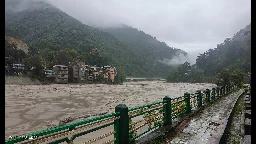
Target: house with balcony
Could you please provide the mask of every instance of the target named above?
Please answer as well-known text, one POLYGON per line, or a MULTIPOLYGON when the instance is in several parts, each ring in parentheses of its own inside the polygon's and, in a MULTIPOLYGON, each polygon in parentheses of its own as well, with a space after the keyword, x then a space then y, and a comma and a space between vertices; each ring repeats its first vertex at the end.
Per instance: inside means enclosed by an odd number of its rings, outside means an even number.
POLYGON ((55 73, 55 82, 58 83, 68 83, 68 66, 62 65, 55 65, 54 67, 53 65, 53 70, 55 73))
POLYGON ((85 62, 79 61, 77 62, 70 62, 68 67, 69 71, 69 81, 72 82, 80 83, 84 81, 84 76, 85 66, 85 62))

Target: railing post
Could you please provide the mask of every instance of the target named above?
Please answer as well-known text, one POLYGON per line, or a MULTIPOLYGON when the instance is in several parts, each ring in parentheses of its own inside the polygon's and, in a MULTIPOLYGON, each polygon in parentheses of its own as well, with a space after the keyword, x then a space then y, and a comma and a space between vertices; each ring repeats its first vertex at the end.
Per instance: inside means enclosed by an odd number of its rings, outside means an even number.
POLYGON ((212 88, 212 98, 214 101, 215 97, 216 91, 215 93, 216 89, 214 88, 212 88))
POLYGON ((220 90, 220 96, 222 96, 223 92, 223 87, 221 85, 220 90))
POLYGON ((206 89, 206 94, 207 100, 206 100, 208 104, 210 101, 210 90, 208 89, 206 89))
POLYGON ((220 93, 219 88, 218 86, 216 89, 217 96, 215 97, 219 98, 219 91, 220 93))
POLYGON ((198 108, 202 106, 202 97, 201 90, 198 90, 197 93, 197 100, 198 108))
POLYGON ((190 94, 188 93, 184 93, 185 100, 186 106, 186 112, 187 114, 191 112, 190 99, 190 94))
POLYGON ((114 129, 116 133, 114 134, 114 138, 116 139, 114 143, 115 144, 129 144, 129 124, 128 107, 124 104, 120 104, 115 107, 115 112, 119 112, 120 114, 120 119, 116 120, 115 119, 114 125, 114 129))
POLYGON ((169 125, 173 124, 172 123, 172 119, 171 110, 172 112, 171 107, 171 98, 169 96, 165 96, 163 99, 163 102, 166 104, 163 106, 163 110, 164 114, 163 112, 164 120, 164 126, 169 125))
POLYGON ((223 95, 227 94, 226 93, 226 90, 224 85, 223 87, 223 95))

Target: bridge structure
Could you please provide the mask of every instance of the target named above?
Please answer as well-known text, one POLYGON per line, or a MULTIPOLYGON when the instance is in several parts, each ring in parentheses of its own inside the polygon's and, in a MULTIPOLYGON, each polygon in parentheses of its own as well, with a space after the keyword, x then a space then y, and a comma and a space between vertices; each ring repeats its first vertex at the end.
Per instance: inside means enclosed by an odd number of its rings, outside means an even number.
POLYGON ((50 143, 54 144, 61 143, 66 143, 70 144, 77 143, 76 139, 87 135, 93 133, 94 138, 87 137, 88 140, 81 142, 85 144, 94 143, 101 143, 108 144, 112 143, 117 144, 124 144, 141 143, 147 135, 152 135, 152 139, 157 138, 161 132, 171 131, 173 127, 182 121, 188 116, 199 111, 203 108, 212 104, 222 98, 239 91, 238 86, 228 85, 230 86, 215 87, 210 89, 198 90, 194 93, 184 93, 184 95, 176 98, 171 98, 166 96, 160 101, 136 107, 129 108, 124 104, 118 104, 115 108, 115 112, 76 122, 71 123, 48 129, 10 138, 5 141, 6 144, 23 143, 31 144, 38 143, 50 143), (159 130, 162 131, 154 136, 154 133, 159 130), (107 131, 102 129, 108 128, 107 131))

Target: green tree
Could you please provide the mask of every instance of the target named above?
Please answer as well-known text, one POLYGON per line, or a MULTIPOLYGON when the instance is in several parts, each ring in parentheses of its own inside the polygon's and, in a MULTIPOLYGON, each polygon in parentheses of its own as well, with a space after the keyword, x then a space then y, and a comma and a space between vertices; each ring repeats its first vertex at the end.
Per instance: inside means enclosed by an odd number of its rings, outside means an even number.
POLYGON ((31 75, 29 75, 35 77, 40 78, 44 77, 43 69, 44 69, 42 62, 42 60, 41 56, 37 55, 29 55, 28 57, 23 59, 23 62, 28 70, 31 71, 31 75))
POLYGON ((245 76, 245 72, 244 74, 241 70, 235 69, 236 70, 223 69, 216 77, 216 84, 219 86, 231 85, 235 85, 239 87, 242 87, 243 81, 245 76))
POLYGON ((70 62, 75 61, 81 59, 81 57, 75 49, 62 49, 64 50, 60 50, 55 53, 55 57, 54 57, 56 65, 57 64, 64 65, 68 65, 69 63, 70 62))
POLYGON ((16 63, 16 62, 18 63, 22 61, 22 59, 26 57, 26 53, 23 51, 19 49, 17 49, 17 46, 13 44, 10 44, 6 39, 5 41, 5 55, 7 62, 8 63, 13 62, 11 63, 16 63))
POLYGON ((117 70, 117 74, 115 78, 115 84, 120 84, 124 82, 125 82, 126 78, 126 75, 124 69, 120 66, 119 66, 115 69, 117 70))
POLYGON ((188 82, 190 78, 191 68, 190 63, 186 62, 184 64, 178 65, 176 69, 170 73, 168 77, 167 78, 167 82, 188 82))

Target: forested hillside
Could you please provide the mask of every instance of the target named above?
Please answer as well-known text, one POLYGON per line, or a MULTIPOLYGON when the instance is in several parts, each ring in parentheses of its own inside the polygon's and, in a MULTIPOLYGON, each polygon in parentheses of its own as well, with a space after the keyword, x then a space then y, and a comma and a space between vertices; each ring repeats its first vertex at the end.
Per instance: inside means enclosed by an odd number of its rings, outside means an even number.
POLYGON ((217 45, 217 47, 213 49, 210 49, 202 54, 199 55, 196 60, 196 64, 191 66, 188 62, 178 66, 178 68, 170 73, 167 79, 170 82, 212 82, 221 83, 221 81, 225 81, 225 79, 229 79, 229 77, 234 81, 238 80, 243 81, 244 79, 251 70, 251 23, 242 29, 238 32, 231 38, 226 38, 223 43, 217 45))
POLYGON ((130 47, 135 51, 137 51, 140 55, 145 61, 145 62, 142 61, 138 63, 142 68, 147 69, 153 68, 156 70, 155 73, 159 72, 168 74, 168 70, 166 69, 166 65, 157 62, 167 59, 171 59, 179 54, 187 55, 187 53, 179 49, 167 46, 166 43, 158 41, 157 38, 150 35, 142 31, 123 24, 119 26, 121 27, 111 28, 105 28, 102 30, 108 32, 114 36, 120 41, 126 44, 130 47), (152 64, 154 64, 153 66, 152 68, 152 64))
POLYGON ((223 68, 233 69, 237 68, 245 72, 251 71, 251 24, 250 24, 243 29, 242 29, 238 32, 231 38, 226 38, 223 43, 217 45, 217 47, 213 49, 210 49, 204 53, 199 56, 198 57, 196 61, 196 66, 204 70, 204 74, 207 76, 213 76, 220 72, 223 68))
MULTIPOLYGON (((172 49, 152 38, 147 40, 142 38, 138 41, 131 41, 131 36, 136 34, 126 35, 129 42, 128 43, 120 42, 118 39, 107 32, 94 28, 84 24, 51 5, 40 1, 31 1, 30 5, 26 8, 17 7, 21 1, 13 0, 6 0, 5 27, 5 35, 21 39, 30 46, 30 51, 36 53, 43 53, 50 58, 45 60, 45 65, 50 68, 53 64, 52 59, 56 55, 55 52, 66 50, 72 50, 79 54, 79 58, 84 60, 89 64, 93 64, 102 65, 106 64, 118 66, 123 68, 127 75, 131 76, 152 77, 160 77, 167 76, 170 70, 170 66, 160 63, 158 60, 162 58, 172 58, 172 56, 181 51, 179 50, 172 49), (102 57, 99 61, 92 61, 89 53, 95 48, 102 57), (144 42, 146 46, 141 46, 144 42)), ((139 32, 144 34, 143 32, 139 32)))

